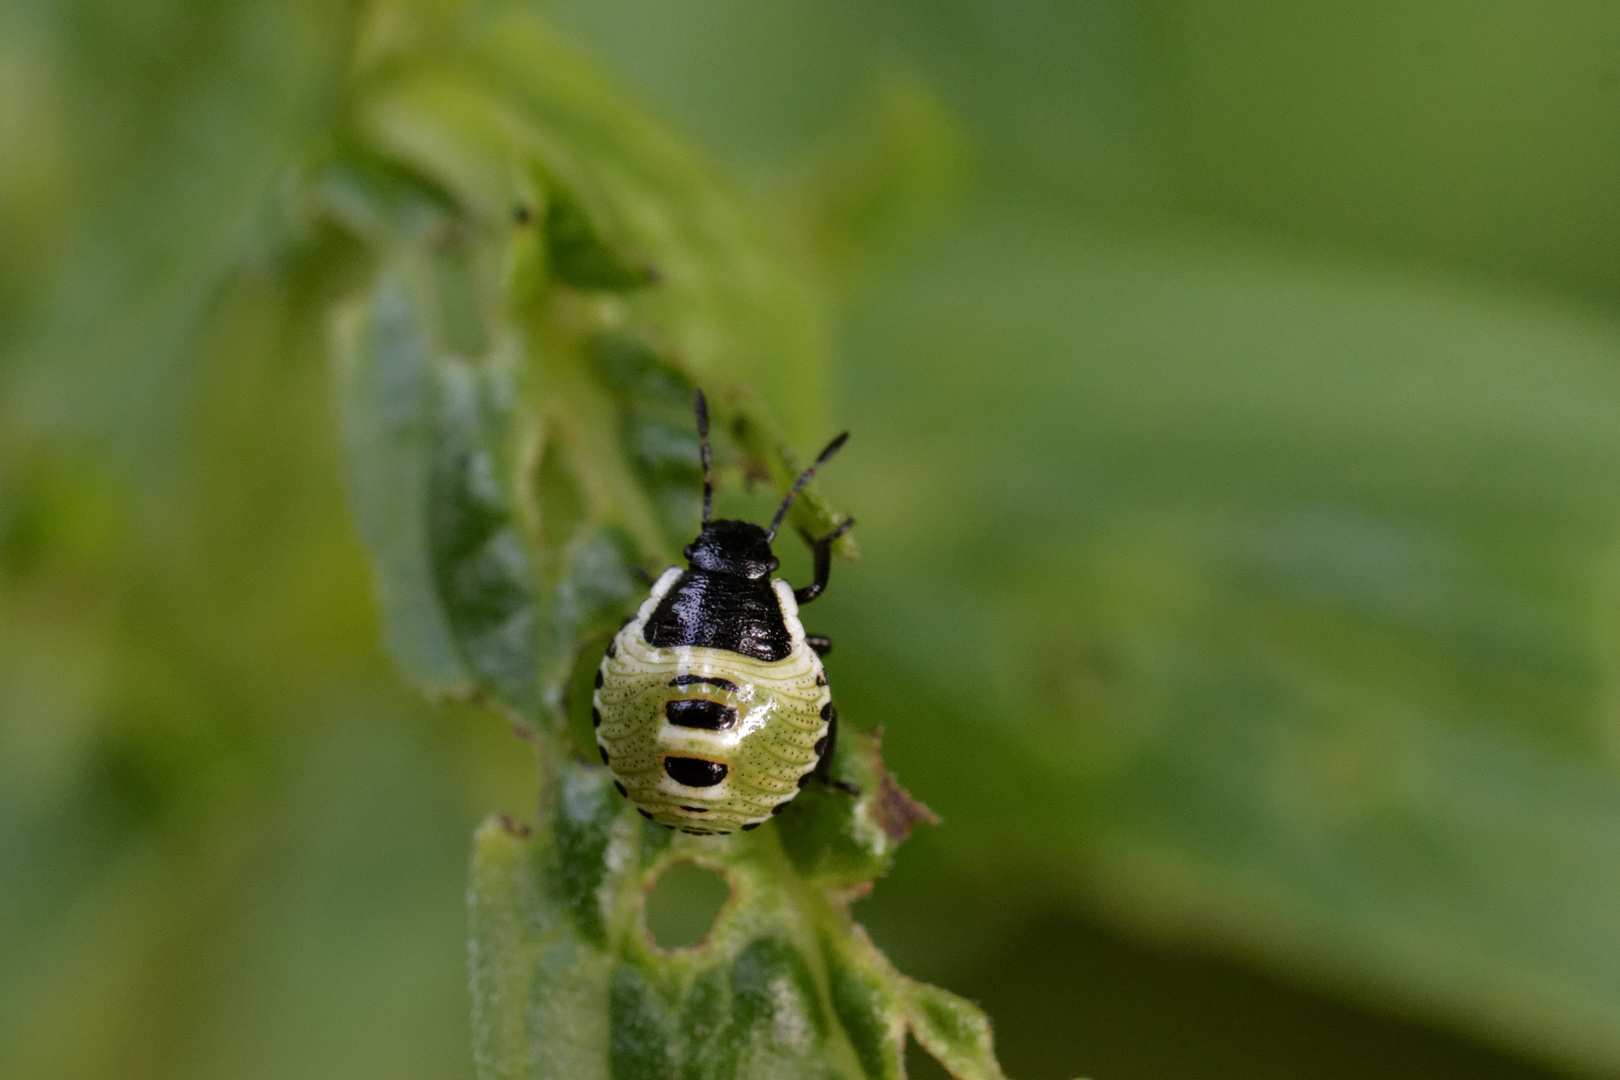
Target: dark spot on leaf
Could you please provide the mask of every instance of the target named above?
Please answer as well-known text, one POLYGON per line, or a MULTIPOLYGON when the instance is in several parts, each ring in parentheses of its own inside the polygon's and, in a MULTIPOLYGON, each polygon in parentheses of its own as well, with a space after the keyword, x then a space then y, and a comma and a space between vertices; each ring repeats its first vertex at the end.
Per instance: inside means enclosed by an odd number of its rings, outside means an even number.
POLYGON ((532 831, 529 826, 514 819, 505 813, 500 813, 497 818, 503 830, 514 837, 525 838, 531 835, 532 831))

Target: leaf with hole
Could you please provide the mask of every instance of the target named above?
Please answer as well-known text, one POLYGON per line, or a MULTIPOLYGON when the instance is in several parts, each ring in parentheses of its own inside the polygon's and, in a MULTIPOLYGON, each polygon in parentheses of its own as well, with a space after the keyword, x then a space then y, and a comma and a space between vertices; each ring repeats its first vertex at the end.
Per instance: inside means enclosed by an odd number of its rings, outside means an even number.
MULTIPOLYGON (((482 1078, 625 1076, 700 1078, 899 1078, 908 1031, 961 1080, 1000 1079, 984 1014, 958 997, 900 976, 848 915, 848 901, 868 884, 853 867, 880 868, 896 842, 890 819, 904 792, 870 783, 858 798, 828 788, 828 800, 795 801, 781 821, 799 819, 798 834, 843 836, 847 842, 818 874, 801 875, 787 849, 789 830, 762 829, 722 839, 680 836, 639 817, 599 767, 564 765, 545 820, 531 835, 493 817, 477 834, 471 894, 476 1046, 482 1078), (646 904, 668 877, 697 866, 721 875, 730 891, 708 931, 685 947, 670 947, 655 936, 646 904), (548 981, 566 969, 566 988, 548 981)), ((882 767, 874 738, 850 737, 834 768, 840 779, 868 779, 882 767)))

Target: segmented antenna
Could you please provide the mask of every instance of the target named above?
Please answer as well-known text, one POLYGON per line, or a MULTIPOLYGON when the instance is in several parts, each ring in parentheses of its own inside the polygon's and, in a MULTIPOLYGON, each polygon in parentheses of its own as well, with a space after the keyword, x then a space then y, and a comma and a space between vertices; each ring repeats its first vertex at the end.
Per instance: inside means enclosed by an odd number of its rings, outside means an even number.
POLYGON ((695 409, 697 429, 700 436, 700 451, 703 474, 702 524, 706 526, 711 520, 713 491, 711 451, 708 439, 709 421, 706 399, 701 389, 696 389, 695 394, 695 409))
POLYGON ((782 521, 799 493, 813 477, 820 466, 842 447, 850 433, 846 431, 835 437, 818 456, 814 462, 799 476, 781 504, 772 521, 767 532, 767 540, 772 542, 782 521))

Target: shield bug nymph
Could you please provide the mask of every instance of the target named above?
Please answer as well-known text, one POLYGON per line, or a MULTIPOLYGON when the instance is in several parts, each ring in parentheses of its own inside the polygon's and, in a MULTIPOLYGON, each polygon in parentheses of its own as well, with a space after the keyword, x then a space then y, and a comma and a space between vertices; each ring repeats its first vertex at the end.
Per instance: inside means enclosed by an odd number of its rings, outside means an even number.
POLYGON ((671 567, 656 580, 644 602, 609 644, 595 680, 592 715, 599 750, 619 789, 650 820, 697 835, 753 829, 784 808, 814 775, 825 780, 838 725, 821 659, 831 646, 827 638, 805 635, 798 609, 822 594, 828 582, 832 545, 853 526, 852 518, 811 542, 814 562, 813 582, 799 589, 772 575, 779 565, 771 546, 791 504, 820 467, 846 442, 847 431, 833 439, 787 492, 768 528, 740 520, 711 520, 713 485, 706 402, 700 389, 694 397, 703 471, 702 528, 684 551, 688 568, 671 567))

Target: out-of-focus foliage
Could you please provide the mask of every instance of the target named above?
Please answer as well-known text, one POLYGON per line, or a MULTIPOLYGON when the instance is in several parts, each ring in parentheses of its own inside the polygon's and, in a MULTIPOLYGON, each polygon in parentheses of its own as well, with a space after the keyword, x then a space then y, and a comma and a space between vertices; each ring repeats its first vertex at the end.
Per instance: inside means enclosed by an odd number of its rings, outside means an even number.
MULTIPOLYGON (((1620 1070, 1620 917, 1612 913, 1620 818, 1613 717, 1620 249, 1617 15, 1598 2, 1480 5, 1052 2, 740 3, 556 0, 551 11, 671 117, 759 182, 765 204, 850 293, 830 412, 857 433, 827 487, 860 520, 864 553, 816 606, 841 702, 886 730, 886 757, 947 824, 923 833, 859 914, 901 969, 984 997, 1014 1076, 1530 1075, 1498 1058, 1373 1032, 1355 1055, 1301 1045, 1304 1012, 1220 1013, 1229 982, 1133 983, 1133 958, 1053 938, 1086 919, 1233 953, 1298 981, 1593 1076, 1620 1070), (836 263, 873 190, 827 146, 875 84, 932 86, 968 130, 977 190, 947 232, 908 253, 836 263), (1248 1023, 1249 1048, 1188 1018, 1248 1023), (1107 1013, 1113 985, 1144 1015, 1107 1013)), ((529 814, 531 762, 487 720, 418 706, 384 665, 340 485, 320 313, 364 284, 353 244, 325 231, 286 242, 302 178, 283 171, 324 130, 352 41, 333 5, 6 0, 0 19, 0 1072, 26 1076, 470 1076, 461 937, 466 835, 491 806, 529 814)), ((821 433, 813 405, 790 433, 799 446, 821 433)))

